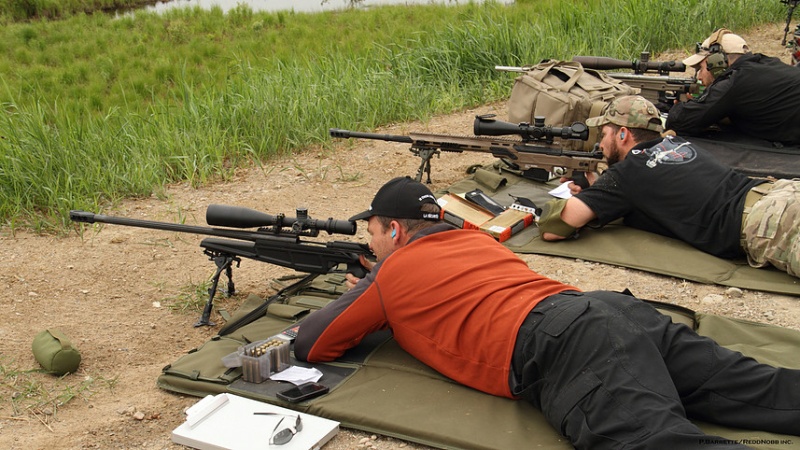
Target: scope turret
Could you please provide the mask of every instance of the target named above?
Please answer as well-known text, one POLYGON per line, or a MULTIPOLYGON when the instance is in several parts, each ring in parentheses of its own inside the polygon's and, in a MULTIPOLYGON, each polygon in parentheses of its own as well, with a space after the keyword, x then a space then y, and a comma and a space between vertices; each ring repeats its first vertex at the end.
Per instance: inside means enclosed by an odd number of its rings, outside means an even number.
POLYGON ((240 228, 256 228, 273 227, 277 232, 286 227, 290 229, 292 233, 299 234, 316 235, 320 230, 332 234, 355 235, 357 227, 355 222, 330 218, 324 220, 310 218, 306 208, 296 208, 297 217, 288 217, 281 214, 275 216, 248 208, 228 205, 212 204, 208 206, 206 217, 207 225, 240 228))
POLYGON ((571 126, 563 127, 553 127, 545 124, 545 118, 540 116, 534 118, 534 124, 522 123, 516 124, 495 119, 493 115, 476 116, 474 123, 473 131, 476 136, 486 135, 489 136, 512 135, 520 135, 524 141, 543 141, 551 143, 554 138, 578 140, 587 140, 589 136, 589 131, 587 126, 581 122, 575 122, 571 126))

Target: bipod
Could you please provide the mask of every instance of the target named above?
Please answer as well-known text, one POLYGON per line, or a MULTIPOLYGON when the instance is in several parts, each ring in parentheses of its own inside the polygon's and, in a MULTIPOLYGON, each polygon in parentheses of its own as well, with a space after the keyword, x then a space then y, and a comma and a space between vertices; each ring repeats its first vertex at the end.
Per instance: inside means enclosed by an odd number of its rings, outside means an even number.
POLYGON ((787 4, 788 9, 786 22, 783 39, 781 45, 786 47, 787 41, 787 36, 789 32, 792 15, 794 10, 800 2, 800 0, 782 0, 781 3, 787 4))
POLYGON ((236 267, 239 267, 241 260, 239 257, 226 253, 217 252, 206 249, 204 253, 209 256, 209 259, 215 262, 217 269, 212 278, 212 284, 208 290, 209 297, 207 303, 204 308, 202 315, 198 322, 194 324, 194 327, 207 326, 214 326, 217 324, 210 321, 210 316, 213 305, 213 300, 217 291, 220 276, 224 270, 228 280, 226 289, 224 293, 227 297, 235 294, 235 287, 232 278, 232 264, 236 261, 236 267))
POLYGON ((415 180, 418 182, 422 182, 423 173, 427 175, 427 184, 431 184, 431 159, 434 155, 438 156, 440 153, 439 148, 423 146, 413 146, 410 150, 413 154, 421 158, 421 163, 417 171, 415 180))

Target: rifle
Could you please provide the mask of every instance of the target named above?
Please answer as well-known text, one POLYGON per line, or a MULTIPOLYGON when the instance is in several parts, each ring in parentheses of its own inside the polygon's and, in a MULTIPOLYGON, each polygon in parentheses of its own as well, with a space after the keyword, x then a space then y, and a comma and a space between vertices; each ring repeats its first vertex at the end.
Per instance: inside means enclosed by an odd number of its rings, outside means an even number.
POLYGON ((696 94, 699 89, 696 78, 673 77, 669 76, 669 72, 684 72, 687 68, 682 62, 672 61, 661 62, 657 61, 649 61, 649 52, 642 52, 641 59, 629 61, 605 57, 583 56, 576 56, 571 59, 586 68, 598 70, 608 70, 623 69, 632 70, 633 73, 609 72, 608 75, 630 86, 641 89, 641 95, 655 104, 663 103, 671 106, 675 100, 685 101, 688 94, 696 94), (651 76, 646 74, 654 71, 659 75, 651 76))
POLYGON ((216 264, 217 270, 211 279, 212 284, 208 291, 209 296, 200 320, 193 326, 214 325, 209 319, 220 276, 224 270, 228 281, 225 295, 235 295, 235 287, 232 278, 232 266, 234 262, 238 268, 242 257, 290 268, 301 272, 322 274, 330 272, 340 264, 347 264, 347 271, 361 278, 367 273, 359 260, 359 255, 372 256, 368 245, 353 242, 341 241, 320 242, 301 240, 300 237, 317 237, 321 231, 333 234, 355 235, 357 227, 354 222, 330 218, 326 220, 311 219, 306 208, 296 208, 297 217, 293 218, 280 214, 274 216, 244 207, 211 204, 207 209, 206 221, 209 225, 229 228, 215 228, 117 217, 76 210, 70 211, 70 220, 80 223, 104 223, 221 237, 229 239, 205 238, 200 242, 203 252, 216 264), (254 232, 244 228, 258 228, 254 232))
POLYGON ((603 157, 602 152, 596 148, 593 152, 565 151, 553 144, 555 138, 566 139, 587 140, 589 135, 588 126, 578 121, 567 127, 544 126, 544 118, 536 116, 534 126, 527 123, 515 124, 494 119, 494 115, 484 115, 475 117, 473 128, 475 136, 457 136, 421 133, 412 133, 408 136, 366 133, 337 129, 329 129, 330 135, 335 138, 358 138, 407 143, 411 145, 410 152, 422 159, 416 175, 416 181, 421 181, 423 172, 427 173, 427 183, 431 183, 431 157, 442 152, 451 152, 460 153, 467 151, 489 153, 500 159, 514 171, 520 172, 524 177, 538 181, 549 181, 551 173, 558 176, 573 177, 577 183, 584 172, 596 171, 603 157), (481 137, 482 136, 518 135, 520 140, 481 137))
POLYGON ((783 39, 781 45, 785 46, 787 42, 787 36, 790 28, 790 24, 794 9, 796 8, 800 0, 781 0, 781 3, 786 4, 788 8, 787 16, 783 39))

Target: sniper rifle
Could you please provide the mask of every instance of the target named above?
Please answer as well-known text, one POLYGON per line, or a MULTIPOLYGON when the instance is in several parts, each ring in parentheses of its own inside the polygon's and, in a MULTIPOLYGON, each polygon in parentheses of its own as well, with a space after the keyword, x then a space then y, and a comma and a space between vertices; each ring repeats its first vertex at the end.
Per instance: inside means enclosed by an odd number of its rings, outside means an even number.
POLYGON ((570 126, 558 127, 544 125, 545 119, 537 116, 533 125, 526 123, 515 124, 494 119, 494 115, 482 115, 475 118, 473 129, 475 136, 458 136, 422 133, 411 133, 407 136, 358 132, 339 129, 330 129, 330 135, 335 138, 361 138, 406 143, 411 144, 410 152, 422 159, 416 175, 416 181, 421 182, 423 172, 427 174, 427 183, 431 183, 431 158, 441 152, 449 152, 462 153, 466 151, 489 153, 500 159, 512 170, 521 173, 524 177, 538 181, 549 181, 550 174, 573 178, 576 183, 584 183, 583 173, 596 171, 599 164, 603 158, 602 152, 595 148, 592 152, 572 151, 565 151, 553 143, 556 138, 562 139, 587 140, 589 135, 588 127, 584 123, 576 122, 570 126), (518 135, 521 140, 486 137, 485 136, 518 135))
POLYGON ((639 60, 624 60, 605 57, 585 56, 576 56, 571 59, 586 68, 598 70, 613 70, 620 69, 631 70, 633 73, 611 72, 606 73, 611 77, 617 79, 626 84, 641 90, 641 95, 655 104, 661 103, 668 106, 673 105, 675 100, 684 101, 688 99, 687 94, 698 94, 699 86, 695 77, 677 77, 669 76, 669 72, 686 72, 686 67, 682 62, 674 61, 649 61, 649 52, 642 52, 639 60), (657 73, 657 75, 646 75, 649 73, 657 73))
POLYGON ((371 257, 372 253, 367 245, 353 242, 341 241, 320 242, 301 240, 300 237, 317 237, 321 231, 354 236, 357 229, 356 222, 331 219, 323 220, 310 218, 305 208, 296 208, 297 217, 293 218, 280 214, 274 216, 244 207, 212 204, 207 208, 206 221, 209 225, 229 228, 215 228, 117 217, 76 210, 70 211, 70 220, 80 223, 104 223, 221 237, 229 239, 205 238, 200 242, 203 252, 218 266, 211 280, 212 284, 208 291, 209 296, 200 320, 193 326, 214 325, 209 319, 220 276, 224 270, 228 280, 225 295, 234 295, 235 288, 232 278, 232 266, 234 262, 238 268, 242 257, 290 268, 300 272, 321 274, 328 273, 341 264, 347 264, 347 271, 361 278, 367 273, 359 260, 359 255, 371 257), (254 232, 245 228, 257 228, 254 232))

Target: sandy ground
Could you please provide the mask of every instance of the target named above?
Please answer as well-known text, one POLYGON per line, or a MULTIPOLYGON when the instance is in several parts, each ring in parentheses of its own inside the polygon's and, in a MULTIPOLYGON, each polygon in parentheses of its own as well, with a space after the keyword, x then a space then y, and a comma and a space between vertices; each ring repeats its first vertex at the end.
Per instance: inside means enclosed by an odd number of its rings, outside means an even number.
MULTIPOLYGON (((200 236, 109 225, 62 237, 42 236, 4 230, 0 239, 0 285, 4 290, 0 306, 0 447, 8 449, 61 448, 126 448, 157 449, 180 448, 170 442, 170 432, 184 420, 183 410, 198 400, 160 390, 154 383, 162 367, 211 338, 220 327, 193 327, 200 314, 197 308, 181 309, 181 296, 189 295, 210 277, 214 268, 198 247, 200 236), (72 338, 84 357, 79 372, 60 378, 30 371, 38 367, 29 347, 35 334, 49 327, 59 328, 72 338)), ((240 170, 233 181, 197 189, 184 185, 169 186, 163 196, 124 202, 118 209, 103 213, 142 219, 205 225, 205 208, 213 203, 250 207, 268 213, 293 215, 296 207, 307 207, 313 218, 345 218, 365 208, 379 186, 394 176, 415 174, 418 162, 405 145, 364 140, 356 142, 338 141, 330 149, 311 149, 298 156, 278 160, 261 169, 240 170)), ((585 289, 630 289, 638 296, 684 305, 695 310, 800 329, 800 313, 796 298, 753 291, 733 295, 724 288, 572 259, 527 255, 523 258, 538 272, 585 289)), ((234 310, 247 294, 270 295, 270 280, 292 271, 247 260, 233 273, 240 294, 229 299, 219 296, 211 319, 222 324, 218 309, 234 310)), ((422 131, 470 135, 473 115, 487 113, 506 115, 504 103, 432 119, 425 123, 398 124, 379 131, 394 134, 422 131)), ((462 178, 468 165, 491 162, 490 156, 475 154, 446 154, 433 161, 434 191, 462 178)), ((395 439, 343 429, 324 449, 375 448, 427 448, 395 439)), ((742 33, 755 50, 788 59, 788 52, 780 46, 784 24, 780 23, 742 33)), ((658 60, 681 59, 683 51, 658 56, 658 60)), ((367 239, 363 231, 356 238, 367 239)))

